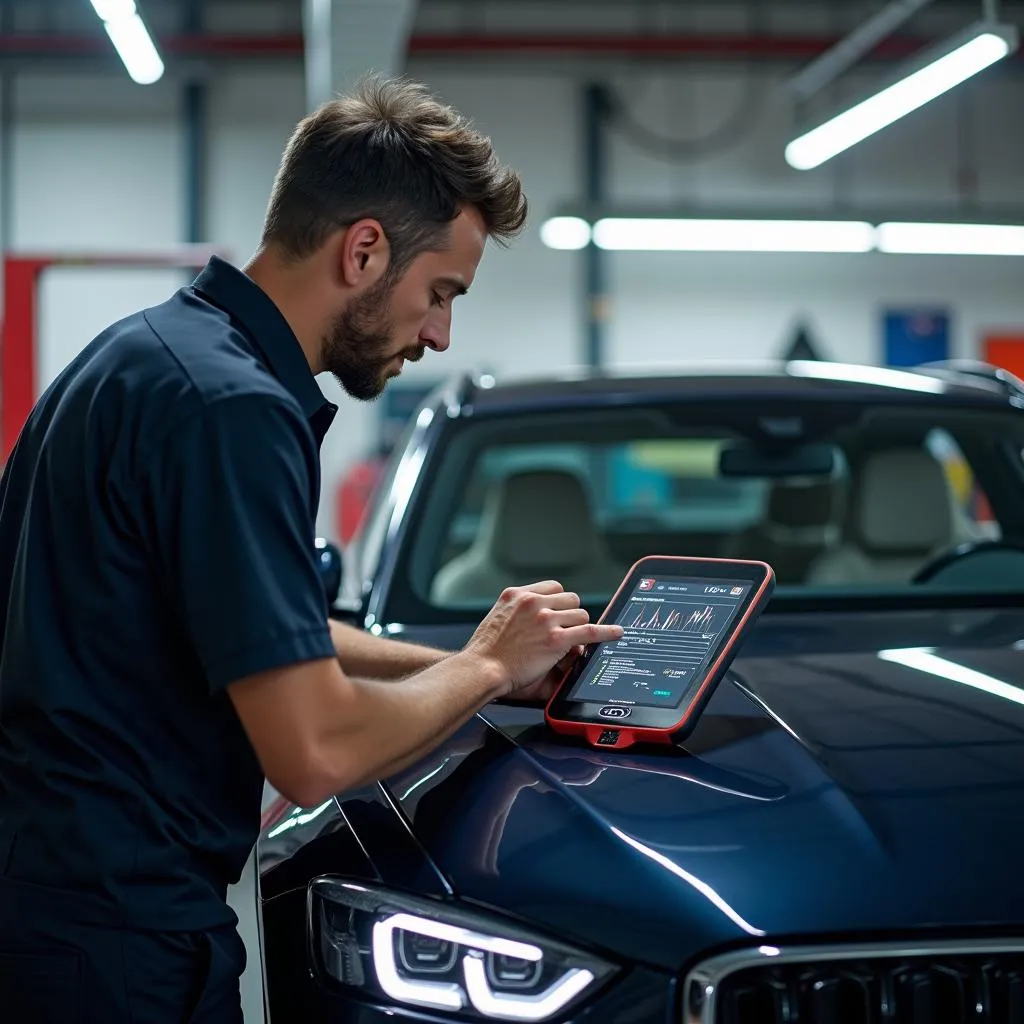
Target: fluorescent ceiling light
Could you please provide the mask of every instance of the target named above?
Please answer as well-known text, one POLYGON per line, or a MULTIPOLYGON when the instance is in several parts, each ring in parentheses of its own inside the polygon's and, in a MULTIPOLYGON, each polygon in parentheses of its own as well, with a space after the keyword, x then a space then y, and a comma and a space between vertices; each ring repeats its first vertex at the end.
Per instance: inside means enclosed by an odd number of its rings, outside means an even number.
POLYGON ((869 223, 852 221, 738 220, 706 219, 604 218, 594 224, 593 239, 598 248, 612 250, 648 250, 750 252, 831 252, 862 253, 872 250, 874 243, 874 229, 869 223))
POLYGON ((795 169, 804 170, 816 167, 950 90, 1008 55, 1017 45, 1016 32, 1011 28, 983 23, 974 27, 930 57, 925 65, 900 80, 794 140, 785 148, 786 161, 795 169))
POLYGON ((935 654, 933 649, 927 648, 882 650, 877 654, 880 659, 897 664, 981 690, 995 696, 1020 704, 1024 704, 1024 692, 1021 688, 935 654))
POLYGON ((164 65, 149 34, 136 9, 134 0, 91 0, 94 9, 103 22, 106 32, 132 80, 139 84, 152 84, 161 78, 164 72, 164 65))
POLYGON ((1024 226, 1010 225, 919 223, 894 223, 880 224, 877 231, 877 246, 880 251, 890 253, 989 255, 1024 255, 1024 226))
POLYGON ((606 217, 598 220, 592 232, 585 219, 573 216, 558 216, 545 221, 540 228, 541 239, 548 248, 567 250, 583 249, 591 239, 600 248, 613 251, 632 251, 865 253, 875 251, 892 254, 1024 256, 1024 224, 990 224, 907 222, 884 222, 877 226, 865 220, 837 221, 786 219, 699 219, 649 216, 641 217, 606 217))
POLYGON ((552 217, 541 225, 541 240, 548 248, 563 250, 576 250, 585 248, 591 240, 591 229, 589 223, 582 218, 569 216, 552 217))
POLYGON ((943 381, 929 378, 912 372, 883 367, 855 364, 822 363, 811 360, 791 360, 786 363, 786 371, 789 375, 804 377, 870 384, 922 392, 937 393, 944 393, 947 387, 943 381))

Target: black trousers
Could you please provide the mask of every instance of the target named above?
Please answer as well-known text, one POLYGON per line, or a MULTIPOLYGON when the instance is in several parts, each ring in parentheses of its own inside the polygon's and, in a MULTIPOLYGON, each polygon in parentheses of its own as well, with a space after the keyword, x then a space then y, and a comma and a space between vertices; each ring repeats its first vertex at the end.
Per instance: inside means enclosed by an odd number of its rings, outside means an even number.
POLYGON ((6 1024, 242 1024, 239 979, 245 966, 246 950, 235 928, 230 927, 204 932, 140 932, 80 923, 54 905, 50 892, 40 899, 39 890, 0 878, 0 1018, 6 1024))

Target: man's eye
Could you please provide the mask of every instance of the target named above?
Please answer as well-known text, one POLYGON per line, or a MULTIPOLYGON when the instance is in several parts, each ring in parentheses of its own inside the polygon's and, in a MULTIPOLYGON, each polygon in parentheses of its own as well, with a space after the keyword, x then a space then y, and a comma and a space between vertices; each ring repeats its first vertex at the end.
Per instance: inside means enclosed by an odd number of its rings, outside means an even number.
POLYGON ((433 304, 439 306, 443 306, 444 302, 444 298, 437 292, 435 290, 432 294, 432 300, 433 304))

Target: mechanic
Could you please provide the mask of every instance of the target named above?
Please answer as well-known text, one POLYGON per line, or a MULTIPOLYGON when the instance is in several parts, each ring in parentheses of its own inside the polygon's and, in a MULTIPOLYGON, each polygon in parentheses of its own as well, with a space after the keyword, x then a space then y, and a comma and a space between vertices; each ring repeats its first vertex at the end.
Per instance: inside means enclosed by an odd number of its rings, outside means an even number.
POLYGON ((314 380, 327 370, 355 400, 373 400, 406 361, 448 348, 452 301, 470 286, 488 239, 510 240, 525 223, 526 203, 517 174, 498 163, 488 140, 414 82, 373 79, 301 120, 287 146, 271 194, 260 248, 243 270, 214 257, 191 285, 106 329, 73 360, 34 407, 0 481, 0 589, 4 626, 0 651, 0 986, 5 1024, 240 1022, 239 981, 246 955, 226 898, 257 838, 265 779, 295 803, 311 807, 341 790, 385 776, 421 757, 492 699, 545 697, 558 663, 579 645, 618 637, 618 627, 592 625, 577 598, 552 580, 505 591, 462 651, 450 652, 400 644, 330 621, 313 543, 320 490, 319 448, 336 412, 314 380))

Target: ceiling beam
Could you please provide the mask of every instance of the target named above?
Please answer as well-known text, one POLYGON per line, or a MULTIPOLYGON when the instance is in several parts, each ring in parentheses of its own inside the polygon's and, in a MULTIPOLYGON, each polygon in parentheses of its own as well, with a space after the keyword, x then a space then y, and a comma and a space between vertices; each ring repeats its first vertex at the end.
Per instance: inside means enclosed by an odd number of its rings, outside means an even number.
POLYGON ((870 52, 922 9, 930 5, 934 0, 893 0, 795 76, 789 84, 790 91, 797 101, 804 102, 836 79, 870 52))

